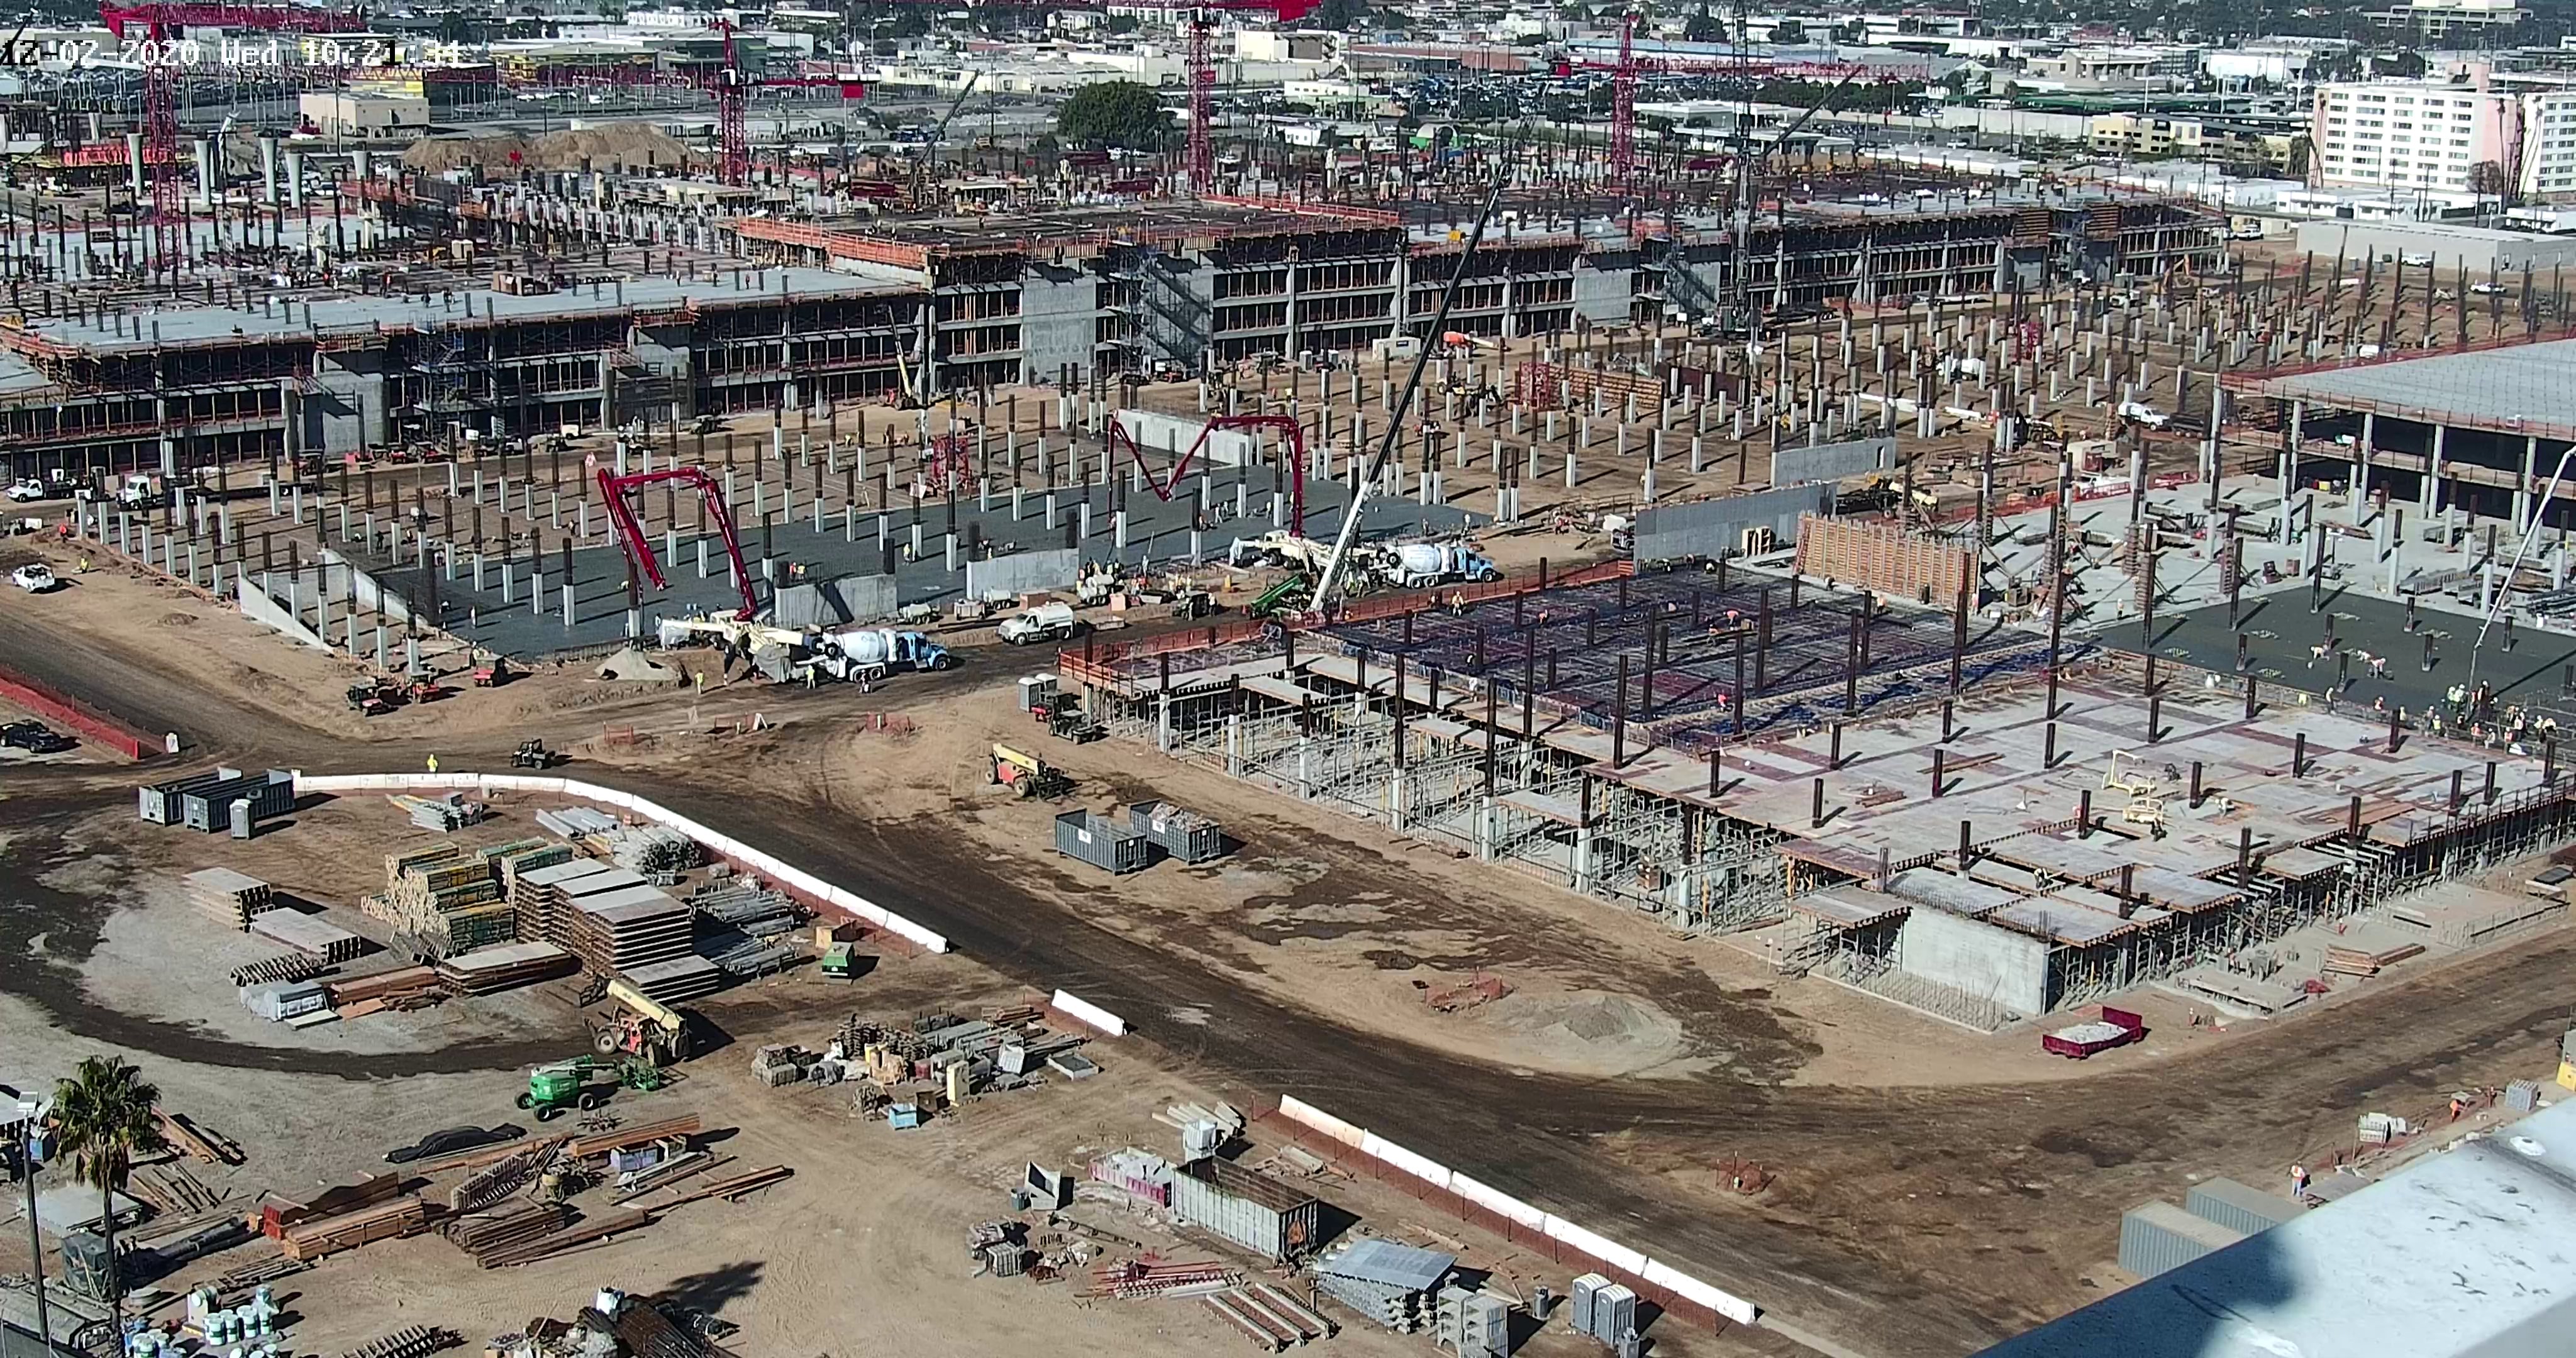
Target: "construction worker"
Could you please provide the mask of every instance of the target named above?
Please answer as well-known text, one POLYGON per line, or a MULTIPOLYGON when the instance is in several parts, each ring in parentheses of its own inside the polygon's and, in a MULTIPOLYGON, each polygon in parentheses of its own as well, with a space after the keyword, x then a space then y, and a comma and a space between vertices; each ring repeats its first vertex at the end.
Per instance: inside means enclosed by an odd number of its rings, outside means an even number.
POLYGON ((432 776, 438 772, 439 762, 435 753, 426 757, 427 770, 432 776))
POLYGON ((2290 1176, 2294 1199, 2304 1201, 2307 1196, 2310 1183, 2309 1173, 2304 1166, 2294 1164, 2290 1170, 2290 1176))

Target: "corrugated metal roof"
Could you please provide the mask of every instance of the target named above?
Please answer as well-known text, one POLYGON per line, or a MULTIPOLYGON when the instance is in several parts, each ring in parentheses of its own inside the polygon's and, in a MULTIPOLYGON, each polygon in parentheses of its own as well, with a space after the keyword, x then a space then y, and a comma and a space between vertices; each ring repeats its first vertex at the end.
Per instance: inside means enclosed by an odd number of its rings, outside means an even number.
POLYGON ((1377 1239, 1365 1239, 1355 1242, 1347 1250, 1317 1265, 1317 1272, 1416 1291, 1432 1291, 1456 1264, 1454 1256, 1377 1239))

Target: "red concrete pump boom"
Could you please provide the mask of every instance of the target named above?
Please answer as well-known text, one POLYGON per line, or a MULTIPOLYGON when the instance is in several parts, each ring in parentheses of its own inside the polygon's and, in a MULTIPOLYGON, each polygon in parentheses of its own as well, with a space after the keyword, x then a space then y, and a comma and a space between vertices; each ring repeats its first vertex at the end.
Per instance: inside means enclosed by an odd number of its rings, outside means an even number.
POLYGON ((1292 472, 1288 479, 1294 515, 1288 527, 1302 537, 1306 511, 1304 492, 1307 458, 1303 430, 1295 419, 1285 414, 1216 416, 1208 421, 1195 441, 1180 455, 1167 476, 1158 476, 1124 423, 1112 419, 1107 436, 1113 463, 1122 445, 1134 459, 1149 486, 1163 502, 1170 502, 1189 466, 1205 446, 1210 435, 1221 430, 1273 429, 1282 433, 1291 457, 1292 472))
POLYGON ((718 483, 701 468, 689 466, 619 476, 603 466, 596 473, 607 511, 631 560, 658 590, 668 585, 648 538, 627 500, 627 494, 656 484, 677 482, 697 489, 721 535, 741 595, 742 605, 735 620, 750 622, 758 612, 757 596, 738 542, 736 530, 718 483))

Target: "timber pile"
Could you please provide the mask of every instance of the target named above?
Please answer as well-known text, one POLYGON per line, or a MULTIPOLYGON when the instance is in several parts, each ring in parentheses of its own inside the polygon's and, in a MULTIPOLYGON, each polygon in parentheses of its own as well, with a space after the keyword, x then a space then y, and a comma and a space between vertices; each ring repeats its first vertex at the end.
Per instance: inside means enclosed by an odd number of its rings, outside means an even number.
POLYGON ((427 966, 411 966, 326 984, 332 1005, 346 1019, 387 1009, 400 1010, 418 1009, 446 999, 437 971, 427 966))
MULTIPOLYGON (((443 954, 516 938, 516 918, 507 901, 490 851, 471 852, 453 847, 387 856, 387 886, 381 901, 390 923, 402 932, 422 937, 443 954)), ((496 847, 513 853, 545 848, 541 842, 527 841, 496 847)))
POLYGON ((254 916, 275 906, 272 887, 268 883, 227 868, 210 868, 186 874, 183 879, 191 905, 232 930, 247 931, 254 916))
POLYGON ((613 1209, 585 1218, 582 1222, 555 1233, 476 1256, 478 1264, 487 1268, 529 1263, 650 1224, 657 1218, 650 1212, 632 1209, 613 1209))
POLYGON ((576 1159, 607 1155, 609 1151, 630 1149, 670 1138, 692 1138, 701 1131, 701 1120, 695 1113, 673 1119, 576 1138, 567 1145, 565 1154, 576 1159))
POLYGON ((414 1195, 403 1195, 378 1204, 339 1215, 314 1219, 286 1228, 280 1240, 283 1255, 300 1262, 308 1262, 380 1240, 415 1234, 428 1227, 433 1217, 429 1203, 414 1195))
POLYGON ((183 1115, 170 1113, 156 1106, 153 1115, 165 1140, 202 1163, 236 1165, 244 1163, 245 1157, 237 1145, 228 1139, 200 1128, 183 1115))
POLYGON ((496 1260, 510 1252, 563 1229, 570 1222, 570 1210, 561 1203, 518 1202, 475 1213, 450 1222, 443 1230, 448 1240, 476 1260, 478 1267, 497 1267, 496 1260))
POLYGON ((331 1187, 305 1203, 281 1199, 263 1204, 261 1211, 261 1231, 273 1238, 282 1238, 285 1230, 308 1221, 347 1213, 390 1200, 399 1192, 401 1180, 397 1173, 382 1173, 369 1176, 355 1184, 331 1187))
POLYGON ((435 969, 441 982, 452 992, 469 995, 491 994, 571 974, 579 969, 578 961, 561 947, 542 941, 519 941, 483 947, 439 960, 435 969))
POLYGON ((2374 951, 2334 945, 2327 946, 2321 970, 2328 973, 2364 977, 2374 977, 2381 969, 2422 953, 2424 949, 2421 944, 2404 943, 2374 951))

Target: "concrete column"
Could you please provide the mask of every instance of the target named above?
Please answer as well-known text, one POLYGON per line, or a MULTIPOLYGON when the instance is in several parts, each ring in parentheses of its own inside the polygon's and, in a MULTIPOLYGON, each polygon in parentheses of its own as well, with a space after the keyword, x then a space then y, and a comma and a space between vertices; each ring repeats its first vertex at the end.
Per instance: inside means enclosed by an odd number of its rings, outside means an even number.
POLYGON ((2442 506, 2442 498, 2440 490, 2447 426, 2434 424, 2427 472, 2421 498, 2421 506, 2425 514, 2429 516, 2439 511, 2442 506))

